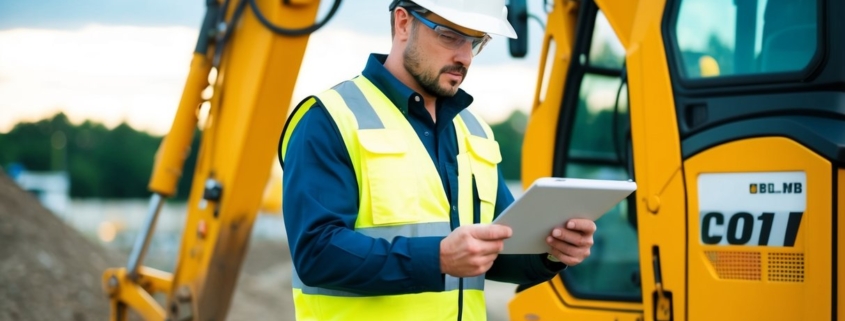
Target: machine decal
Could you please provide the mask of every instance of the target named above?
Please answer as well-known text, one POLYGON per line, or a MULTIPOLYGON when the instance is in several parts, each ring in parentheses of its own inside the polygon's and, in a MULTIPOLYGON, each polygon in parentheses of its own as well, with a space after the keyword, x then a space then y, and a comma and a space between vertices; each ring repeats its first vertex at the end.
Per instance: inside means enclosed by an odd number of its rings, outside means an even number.
POLYGON ((785 247, 794 247, 806 205, 806 172, 790 172, 728 173, 710 173, 698 175, 699 226, 701 244, 712 245, 780 246, 785 247))

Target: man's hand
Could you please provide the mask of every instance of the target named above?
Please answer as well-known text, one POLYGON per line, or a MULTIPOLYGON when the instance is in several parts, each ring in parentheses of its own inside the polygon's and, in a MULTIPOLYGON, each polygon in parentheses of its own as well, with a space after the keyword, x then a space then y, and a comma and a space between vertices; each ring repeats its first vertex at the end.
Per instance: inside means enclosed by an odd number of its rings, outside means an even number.
POLYGON ((573 266, 579 264, 590 255, 590 249, 593 244, 593 235, 596 230, 596 226, 593 221, 586 219, 571 219, 565 224, 565 228, 555 228, 547 238, 546 242, 550 245, 551 249, 549 253, 568 266, 573 266))
POLYGON ((471 277, 480 275, 488 271, 503 247, 503 240, 509 238, 512 234, 511 228, 506 226, 489 224, 491 225, 472 225, 460 226, 440 242, 440 258, 441 272, 456 277, 471 277))

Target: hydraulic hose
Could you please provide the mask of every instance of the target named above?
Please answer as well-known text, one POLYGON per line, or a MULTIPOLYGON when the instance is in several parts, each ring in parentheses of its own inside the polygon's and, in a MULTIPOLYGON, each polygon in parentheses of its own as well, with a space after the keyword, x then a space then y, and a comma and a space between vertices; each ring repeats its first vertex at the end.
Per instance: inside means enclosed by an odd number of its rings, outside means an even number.
POLYGON ((341 0, 335 0, 332 6, 324 19, 305 28, 293 29, 285 28, 274 24, 267 19, 261 11, 257 4, 257 0, 249 0, 249 4, 258 20, 267 28, 275 33, 288 36, 300 36, 309 34, 323 27, 333 17, 340 7, 341 0))

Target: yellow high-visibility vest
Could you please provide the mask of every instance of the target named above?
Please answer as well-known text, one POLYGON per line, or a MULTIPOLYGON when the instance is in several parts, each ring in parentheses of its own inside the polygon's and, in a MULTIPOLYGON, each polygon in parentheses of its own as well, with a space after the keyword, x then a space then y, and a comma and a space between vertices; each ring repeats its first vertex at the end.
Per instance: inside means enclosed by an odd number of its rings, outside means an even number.
MULTIPOLYGON (((303 115, 319 99, 337 125, 350 156, 356 174, 360 197, 358 214, 354 230, 365 235, 390 241, 397 236, 412 237, 445 236, 450 233, 450 206, 438 173, 427 151, 409 122, 396 106, 364 76, 358 76, 316 96, 304 100, 292 114, 280 144, 282 161, 284 161, 289 137, 303 115)), ((445 291, 398 295, 368 296, 349 292, 309 286, 302 283, 294 269, 293 282, 293 293, 297 320, 457 320, 459 296, 462 282, 463 296, 462 320, 487 320, 483 291, 484 275, 461 279, 446 275, 444 279, 445 291)), ((460 215, 460 225, 473 224, 473 176, 478 190, 481 223, 492 223, 497 192, 498 178, 497 164, 502 160, 499 147, 489 126, 465 108, 454 120, 458 145, 458 198, 456 206, 460 215)), ((290 213, 286 215, 302 215, 302 213, 290 213)))

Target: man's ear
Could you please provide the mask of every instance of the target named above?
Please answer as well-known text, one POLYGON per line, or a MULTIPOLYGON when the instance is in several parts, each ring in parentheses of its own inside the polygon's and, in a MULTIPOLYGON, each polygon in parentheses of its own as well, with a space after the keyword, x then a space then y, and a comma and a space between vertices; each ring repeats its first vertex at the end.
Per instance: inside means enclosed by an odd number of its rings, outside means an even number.
POLYGON ((394 40, 403 41, 407 41, 410 37, 412 30, 412 25, 413 21, 411 16, 408 11, 404 8, 395 8, 393 15, 395 36, 394 34, 394 40))

